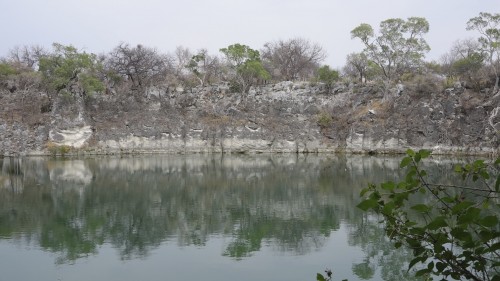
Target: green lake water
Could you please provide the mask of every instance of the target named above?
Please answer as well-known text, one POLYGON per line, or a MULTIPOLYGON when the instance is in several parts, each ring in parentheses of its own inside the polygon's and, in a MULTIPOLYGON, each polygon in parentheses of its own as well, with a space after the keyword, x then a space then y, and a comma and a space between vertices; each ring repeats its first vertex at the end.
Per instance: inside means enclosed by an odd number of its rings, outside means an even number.
MULTIPOLYGON (((395 250, 387 239, 378 218, 358 210, 359 192, 370 183, 399 178, 404 173, 398 169, 400 157, 300 155, 155 155, 157 156, 98 157, 75 159, 31 158, 0 158, 0 281, 31 280, 75 281, 120 280, 287 280, 315 280, 316 273, 328 268, 333 270, 335 280, 405 280, 406 265, 411 256, 406 250, 395 250)), ((448 169, 450 165, 436 160, 431 170, 448 169)))

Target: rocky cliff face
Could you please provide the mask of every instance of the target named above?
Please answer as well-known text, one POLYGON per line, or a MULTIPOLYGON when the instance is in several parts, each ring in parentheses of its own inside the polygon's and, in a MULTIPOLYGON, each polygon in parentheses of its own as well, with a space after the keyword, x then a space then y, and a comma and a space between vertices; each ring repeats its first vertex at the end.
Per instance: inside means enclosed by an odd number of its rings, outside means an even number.
POLYGON ((61 96, 52 101, 43 93, 0 93, 0 155, 78 153, 269 153, 363 152, 386 153, 402 152, 409 148, 429 148, 438 153, 498 154, 500 141, 500 94, 478 93, 458 86, 439 92, 430 92, 417 88, 399 86, 387 95, 375 85, 353 86, 339 85, 330 91, 321 86, 304 83, 281 82, 277 84, 252 88, 248 94, 231 93, 225 85, 189 89, 177 88, 151 88, 141 92, 126 93, 117 91, 82 99, 68 96, 61 96))

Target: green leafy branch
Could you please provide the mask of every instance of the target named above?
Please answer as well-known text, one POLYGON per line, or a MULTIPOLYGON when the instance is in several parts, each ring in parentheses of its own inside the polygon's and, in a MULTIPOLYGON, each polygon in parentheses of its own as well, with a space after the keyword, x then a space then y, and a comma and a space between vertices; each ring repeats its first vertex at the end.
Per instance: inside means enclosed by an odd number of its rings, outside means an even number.
POLYGON ((387 234, 395 244, 396 249, 404 245, 413 251, 414 259, 409 263, 408 270, 418 266, 415 276, 428 276, 433 275, 445 278, 476 280, 500 280, 500 231, 498 194, 500 193, 500 158, 493 162, 478 160, 470 164, 458 165, 454 169, 462 183, 458 185, 448 184, 430 183, 426 172, 421 166, 422 160, 430 156, 431 152, 427 150, 414 151, 408 149, 407 156, 402 159, 399 167, 407 169, 406 177, 398 183, 388 181, 377 186, 373 184, 362 190, 361 195, 364 199, 357 206, 364 211, 370 210, 382 215, 387 234), (420 194, 431 193, 430 197, 422 199, 420 194))

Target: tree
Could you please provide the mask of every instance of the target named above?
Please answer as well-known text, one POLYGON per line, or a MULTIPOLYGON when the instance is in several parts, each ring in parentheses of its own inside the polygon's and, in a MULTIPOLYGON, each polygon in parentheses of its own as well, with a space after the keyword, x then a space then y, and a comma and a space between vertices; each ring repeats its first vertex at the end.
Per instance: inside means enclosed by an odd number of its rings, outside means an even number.
POLYGON ((139 44, 135 47, 130 47, 129 44, 122 43, 109 53, 106 63, 107 67, 131 82, 133 88, 146 87, 164 78, 167 69, 166 56, 159 54, 156 49, 143 46, 139 44))
POLYGON ((319 68, 317 72, 318 80, 321 82, 325 83, 325 84, 328 90, 332 87, 333 83, 339 79, 339 75, 338 71, 332 69, 327 65, 322 66, 324 67, 319 68))
POLYGON ((44 80, 47 84, 49 90, 59 93, 62 91, 75 94, 73 90, 73 86, 77 86, 83 95, 89 95, 95 92, 99 92, 104 90, 104 86, 97 74, 101 66, 95 54, 80 52, 74 47, 70 45, 66 46, 56 43, 53 44, 54 51, 48 55, 41 57, 39 63, 39 70, 42 74, 44 80))
POLYGON ((295 38, 285 41, 281 40, 273 42, 269 42, 264 45, 263 54, 262 56, 265 61, 271 70, 271 72, 277 79, 286 80, 295 80, 301 78, 306 78, 311 77, 314 70, 318 68, 319 64, 326 58, 326 53, 320 45, 316 43, 312 43, 306 39, 300 38, 295 38))
POLYGON ((254 84, 256 80, 261 79, 266 80, 270 78, 269 74, 262 65, 259 51, 252 49, 248 46, 236 43, 220 50, 226 56, 226 61, 229 67, 233 72, 233 80, 242 92, 245 93, 249 90, 250 86, 254 84))
POLYGON ((18 70, 17 72, 16 69, 9 64, 8 63, 0 62, 0 78, 7 77, 11 75, 13 75, 18 74, 18 70))
POLYGON ((346 64, 343 69, 343 72, 348 75, 353 77, 357 77, 359 81, 359 82, 364 83, 366 80, 366 74, 368 67, 368 59, 364 53, 352 53, 347 55, 346 60, 346 64))
POLYGON ((467 30, 474 30, 478 31, 481 35, 478 40, 481 45, 481 48, 485 55, 490 65, 492 71, 495 76, 495 80, 494 93, 498 90, 499 86, 500 76, 500 13, 493 14, 482 12, 478 16, 470 19, 467 23, 467 30))
POLYGON ((441 59, 442 65, 442 71, 450 78, 456 78, 470 82, 474 82, 479 79, 478 71, 482 68, 485 57, 480 48, 480 44, 476 40, 470 39, 463 40, 459 40, 454 43, 449 53, 443 55, 441 59))
POLYGON ((455 171, 463 181, 463 185, 452 185, 444 183, 433 183, 429 181, 425 170, 421 168, 421 160, 430 156, 430 151, 424 150, 417 152, 408 149, 407 156, 401 162, 400 167, 408 169, 406 178, 398 183, 390 181, 377 186, 372 184, 360 193, 365 199, 357 206, 365 211, 372 210, 383 216, 387 235, 394 241, 396 247, 406 246, 413 250, 414 259, 409 263, 409 269, 420 263, 422 267, 416 272, 416 276, 433 275, 446 279, 450 277, 456 280, 500 280, 500 229, 498 196, 500 192, 500 157, 494 163, 488 163, 483 160, 478 160, 470 164, 455 167, 455 171), (431 199, 418 202, 419 193, 430 193, 431 199))
POLYGON ((398 18, 388 19, 380 23, 380 35, 376 36, 373 29, 369 24, 363 23, 351 31, 352 38, 359 38, 365 46, 364 52, 369 60, 373 61, 381 70, 384 77, 387 82, 398 80, 401 75, 408 71, 414 70, 422 65, 424 55, 431 49, 423 37, 429 30, 429 24, 425 18, 415 17, 409 17, 406 21, 398 18))
POLYGON ((41 79, 41 74, 37 71, 39 60, 48 53, 42 47, 33 45, 35 46, 30 46, 16 47, 10 50, 6 58, 0 58, 0 86, 4 86, 11 92, 16 92, 24 97, 33 94, 33 90, 39 88, 41 79))
POLYGON ((197 54, 192 56, 190 61, 186 67, 195 75, 199 82, 202 87, 207 83, 213 78, 220 72, 220 62, 218 57, 209 55, 207 49, 201 49, 197 54))
POLYGON ((49 54, 43 47, 38 45, 33 45, 29 46, 25 45, 23 46, 17 46, 10 50, 6 58, 12 63, 20 67, 24 67, 29 68, 35 70, 38 68, 38 64, 41 58, 49 54))
POLYGON ((174 75, 175 79, 179 80, 180 81, 185 82, 186 78, 186 77, 189 73, 186 71, 189 70, 189 65, 193 56, 193 54, 188 47, 178 46, 172 56, 173 58, 173 63, 174 75))

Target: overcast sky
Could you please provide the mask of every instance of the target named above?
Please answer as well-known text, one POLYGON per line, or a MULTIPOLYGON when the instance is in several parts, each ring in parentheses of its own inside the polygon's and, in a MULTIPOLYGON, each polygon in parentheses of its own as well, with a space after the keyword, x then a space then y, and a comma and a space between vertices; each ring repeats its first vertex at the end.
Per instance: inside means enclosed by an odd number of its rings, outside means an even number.
POLYGON ((13 46, 36 44, 48 47, 54 42, 69 44, 89 52, 99 53, 108 52, 123 41, 134 45, 139 43, 149 47, 154 47, 163 52, 173 52, 177 46, 182 45, 193 50, 206 48, 213 54, 218 54, 219 49, 234 43, 246 44, 255 49, 261 49, 265 42, 296 37, 301 37, 320 44, 329 53, 325 63, 337 68, 344 65, 346 54, 362 51, 363 47, 358 39, 350 39, 350 31, 361 23, 368 23, 377 30, 381 21, 390 18, 426 17, 430 24, 430 31, 425 37, 432 50, 427 56, 428 60, 437 59, 448 51, 454 40, 476 37, 476 33, 465 31, 466 21, 482 12, 500 13, 500 0, 420 0, 416 1, 394 0, 188 0, 0 0, 0 56, 4 56, 13 46))

